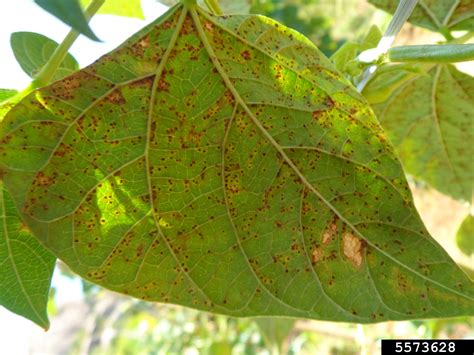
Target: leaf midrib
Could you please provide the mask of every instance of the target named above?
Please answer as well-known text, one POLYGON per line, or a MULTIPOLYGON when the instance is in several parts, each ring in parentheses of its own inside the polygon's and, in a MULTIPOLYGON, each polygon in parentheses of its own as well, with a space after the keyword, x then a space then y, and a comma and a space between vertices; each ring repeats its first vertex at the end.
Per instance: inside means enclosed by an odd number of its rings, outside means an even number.
MULTIPOLYGON (((150 211, 155 225, 158 231, 158 235, 163 241, 179 269, 195 287, 198 292, 213 304, 215 304, 206 293, 199 287, 188 273, 184 269, 180 261, 174 252, 163 232, 160 225, 158 216, 154 206, 154 197, 151 180, 149 173, 150 164, 149 159, 149 155, 153 117, 153 112, 159 80, 160 80, 165 66, 178 38, 187 15, 188 9, 183 6, 168 46, 165 51, 155 72, 155 76, 151 91, 147 121, 146 143, 144 152, 145 162, 145 169, 147 178, 148 192, 150 199, 150 211)), ((148 255, 148 250, 144 253, 148 255)))
MULTIPOLYGON (((282 148, 262 125, 255 116, 233 85, 230 79, 221 65, 210 43, 207 38, 196 10, 192 8, 190 11, 198 31, 199 36, 211 59, 226 85, 233 95, 235 99, 242 107, 267 140, 272 144, 277 151, 296 174, 305 186, 311 191, 332 211, 361 238, 369 244, 373 248, 383 255, 397 264, 421 278, 441 288, 460 296, 474 301, 474 298, 459 292, 436 281, 412 269, 376 246, 369 240, 351 223, 328 201, 322 195, 306 178, 282 148)), ((203 15, 208 19, 210 17, 203 15)), ((201 13, 205 12, 197 10, 201 13)), ((221 27, 219 24, 215 24, 221 27)))

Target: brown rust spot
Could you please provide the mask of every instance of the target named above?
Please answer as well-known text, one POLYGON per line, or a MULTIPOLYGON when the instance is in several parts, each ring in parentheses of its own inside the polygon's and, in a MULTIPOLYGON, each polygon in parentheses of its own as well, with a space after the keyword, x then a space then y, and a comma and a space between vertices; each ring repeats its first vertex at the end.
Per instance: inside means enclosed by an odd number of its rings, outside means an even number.
POLYGON ((119 104, 119 105, 127 103, 123 95, 120 90, 115 90, 109 94, 105 99, 105 101, 115 104, 119 104))
POLYGON ((327 110, 316 110, 312 112, 312 115, 313 119, 318 120, 323 116, 326 111, 327 110))
POLYGON ((59 147, 57 149, 53 154, 54 155, 52 156, 63 157, 67 154, 68 154, 72 151, 71 147, 63 143, 60 143, 59 147))
POLYGON ((145 245, 141 244, 137 247, 136 252, 137 257, 140 257, 144 255, 144 246, 145 245))
POLYGON ((154 81, 155 76, 149 76, 151 77, 144 78, 133 82, 129 84, 129 87, 133 89, 136 88, 151 89, 154 81))
POLYGON ((162 78, 160 78, 158 82, 158 89, 161 91, 167 91, 169 87, 169 83, 165 80, 162 78))
POLYGON ((366 244, 365 242, 356 237, 350 232, 346 232, 343 236, 343 253, 354 266, 359 267, 361 266, 363 258, 363 252, 365 248, 366 244))
POLYGON ((247 50, 245 50, 240 53, 242 57, 246 60, 250 60, 251 58, 251 53, 247 50))
POLYGON ((145 48, 149 47, 150 43, 150 39, 149 36, 145 36, 145 37, 141 39, 138 43, 141 47, 145 48))
POLYGON ((227 90, 224 94, 224 95, 226 99, 229 103, 233 104, 235 101, 234 97, 231 91, 229 90, 227 90))
POLYGON ((39 186, 42 186, 47 187, 54 183, 54 177, 51 177, 46 175, 42 172, 39 172, 36 177, 36 181, 39 186))

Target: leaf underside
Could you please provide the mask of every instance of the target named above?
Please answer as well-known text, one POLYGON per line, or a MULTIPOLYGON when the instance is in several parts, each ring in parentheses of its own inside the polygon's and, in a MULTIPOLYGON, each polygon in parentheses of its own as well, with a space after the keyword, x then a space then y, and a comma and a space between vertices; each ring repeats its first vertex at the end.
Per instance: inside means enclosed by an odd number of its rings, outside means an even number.
POLYGON ((46 311, 50 284, 56 258, 42 246, 32 235, 20 218, 9 194, 4 189, 0 180, 0 285, 1 289, 0 296, 0 304, 13 312, 29 319, 45 329, 49 328, 49 323, 46 311))
POLYGON ((5 180, 26 220, 42 243, 80 275, 106 288, 150 301, 168 302, 234 316, 274 315, 357 322, 473 314, 473 285, 443 250, 428 234, 415 209, 400 165, 368 105, 335 71, 327 59, 304 36, 262 16, 214 16, 178 5, 115 50, 74 75, 30 95, 10 112, 1 128, 0 160, 5 170, 5 180))
MULTIPOLYGON (((433 31, 438 31, 443 29, 447 29, 451 31, 460 30, 471 30, 474 26, 474 2, 471 0, 419 0, 408 21, 415 25, 429 29, 433 31)), ((399 0, 369 0, 370 3, 380 8, 393 14, 398 6, 399 0)))
MULTIPOLYGON (((453 65, 435 65, 425 74, 414 75, 406 81, 383 102, 373 106, 379 120, 391 139, 407 172, 425 181, 441 192, 448 194, 457 199, 471 201, 473 195, 474 167, 472 160, 474 153, 474 128, 472 115, 474 111, 474 78, 457 70, 453 65)), ((377 80, 382 82, 391 74, 381 77, 377 80)))

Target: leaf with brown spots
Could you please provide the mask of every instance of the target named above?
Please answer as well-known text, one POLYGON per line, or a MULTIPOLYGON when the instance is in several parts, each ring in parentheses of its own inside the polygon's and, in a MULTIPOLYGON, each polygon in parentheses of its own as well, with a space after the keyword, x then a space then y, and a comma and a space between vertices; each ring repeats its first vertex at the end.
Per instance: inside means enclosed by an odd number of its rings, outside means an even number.
POLYGON ((473 284, 429 235, 415 210, 402 168, 369 106, 307 38, 266 17, 239 15, 215 17, 198 8, 178 5, 116 49, 74 76, 30 94, 8 114, 0 132, 0 163, 6 171, 5 182, 28 225, 48 248, 82 277, 115 291, 151 301, 167 302, 234 316, 284 316, 368 323, 377 321, 473 314, 473 284))
POLYGON ((49 329, 49 322, 47 314, 47 306, 50 284, 56 258, 44 248, 32 234, 29 229, 22 221, 17 212, 9 193, 4 190, 2 181, 0 181, 0 301, 0 305, 17 314, 29 319, 45 329, 49 329))

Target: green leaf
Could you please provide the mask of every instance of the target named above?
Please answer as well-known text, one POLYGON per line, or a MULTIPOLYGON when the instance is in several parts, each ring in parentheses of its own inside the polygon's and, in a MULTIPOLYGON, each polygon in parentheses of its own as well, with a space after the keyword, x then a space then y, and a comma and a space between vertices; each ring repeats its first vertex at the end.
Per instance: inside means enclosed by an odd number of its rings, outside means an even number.
POLYGON ((9 194, 3 187, 3 183, 0 180, 0 290, 0 304, 11 311, 32 321, 45 329, 49 329, 49 321, 47 315, 47 306, 49 289, 56 258, 45 249, 31 233, 18 215, 17 211, 9 194))
POLYGON ((36 4, 62 21, 80 33, 95 41, 100 41, 89 27, 88 20, 85 16, 78 1, 79 0, 33 0, 36 4))
POLYGON ((438 190, 455 198, 470 201, 472 197, 474 174, 474 167, 471 160, 474 155, 474 149, 471 143, 474 139, 472 115, 474 111, 474 79, 468 75, 460 72, 450 65, 432 66, 427 74, 413 75, 410 79, 405 81, 383 102, 373 106, 380 122, 387 132, 398 153, 407 172, 428 183, 438 190))
MULTIPOLYGON (((140 0, 105 0, 105 2, 97 13, 100 14, 108 14, 133 18, 144 19, 144 16, 140 0)), ((80 0, 80 2, 83 7, 84 8, 91 3, 91 0, 80 0)))
MULTIPOLYGON (((0 105, 5 101, 18 94, 18 91, 13 89, 0 89, 0 105)), ((0 120, 1 122, 1 118, 0 120)))
MULTIPOLYGON (((471 0, 445 0, 441 1, 435 0, 425 0, 419 1, 408 21, 415 25, 420 26, 435 31, 442 31, 446 29, 450 31, 455 30, 472 30, 474 27, 474 2, 471 0)), ((369 2, 377 7, 393 14, 399 2, 398 0, 369 0, 369 2)))
MULTIPOLYGON (((16 32, 11 35, 11 46, 17 60, 24 72, 33 79, 49 60, 58 46, 58 43, 41 34, 30 32, 16 32)), ((53 81, 61 79, 66 76, 71 74, 79 69, 79 65, 73 56, 69 52, 53 76, 53 81)))
POLYGON ((266 17, 242 15, 214 17, 201 10, 177 5, 115 50, 73 75, 29 95, 9 113, 0 129, 0 164, 5 168, 5 183, 36 236, 77 274, 106 288, 149 301, 167 302, 233 316, 284 316, 368 323, 388 320, 473 314, 474 285, 427 232, 416 211, 401 166, 369 106, 307 38, 266 17))
POLYGON ((456 236, 456 241, 458 246, 461 251, 467 255, 474 254, 474 215, 468 215, 463 221, 458 230, 456 236))

